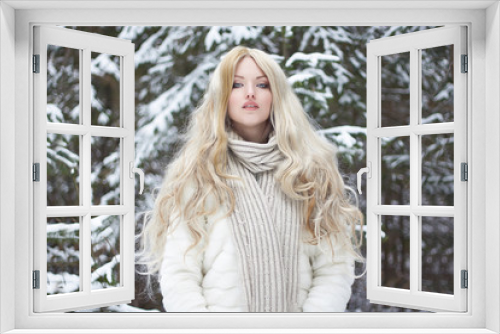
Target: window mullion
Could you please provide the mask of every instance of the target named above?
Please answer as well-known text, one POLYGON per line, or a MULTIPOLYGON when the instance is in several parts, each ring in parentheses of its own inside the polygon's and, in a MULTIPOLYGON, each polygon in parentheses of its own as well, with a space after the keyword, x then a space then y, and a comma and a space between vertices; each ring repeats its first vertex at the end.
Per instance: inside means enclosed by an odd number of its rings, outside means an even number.
POLYGON ((82 245, 82 250, 80 253, 80 260, 82 268, 81 274, 82 286, 81 291, 89 295, 91 291, 91 265, 90 261, 91 247, 91 241, 90 214, 86 214, 83 218, 81 243, 82 245))
MULTIPOLYGON (((82 260, 82 254, 86 254, 84 252, 86 246, 84 240, 85 240, 84 235, 84 220, 85 212, 82 212, 82 214, 78 214, 80 230, 79 247, 80 251, 79 264, 79 268, 80 292, 84 291, 84 289, 86 282, 84 278, 85 274, 84 268, 86 268, 84 258, 82 260)), ((79 124, 75 130, 80 130, 80 129, 84 123, 82 109, 83 111, 84 99, 84 86, 82 78, 84 71, 84 53, 82 49, 79 49, 79 71, 80 75, 79 86, 79 105, 80 111, 79 124)), ((84 155, 84 151, 83 136, 85 132, 80 133, 75 131, 74 133, 78 134, 80 136, 79 141, 79 170, 83 173, 85 169, 84 165, 86 161, 83 157, 84 155)), ((83 174, 80 174, 79 201, 79 211, 84 207, 84 195, 83 174)))
POLYGON ((81 243, 82 243, 81 257, 83 282, 82 281, 83 292, 91 294, 91 265, 90 261, 91 257, 91 215, 90 211, 91 203, 91 135, 90 131, 91 119, 91 74, 90 70, 91 66, 91 52, 89 48, 84 48, 82 60, 82 77, 81 84, 82 98, 81 103, 82 123, 87 130, 82 137, 82 153, 81 157, 82 171, 81 177, 82 199, 83 208, 87 209, 83 218, 81 243))
MULTIPOLYGON (((89 125, 74 124, 58 123, 47 123, 47 132, 50 133, 60 134, 75 135, 83 135, 89 132, 89 125)), ((94 136, 116 138, 121 138, 125 137, 130 134, 126 129, 113 127, 97 126, 93 125, 90 129, 91 135, 94 136)))
POLYGON ((455 210, 453 206, 419 206, 413 209, 411 209, 409 205, 374 205, 373 208, 373 213, 379 215, 404 215, 409 216, 410 214, 414 214, 423 217, 454 217, 455 213, 455 210))
POLYGON ((412 294, 418 292, 418 286, 420 274, 420 261, 419 257, 420 241, 418 237, 419 233, 419 218, 414 211, 418 204, 419 184, 418 177, 420 168, 420 164, 418 144, 419 137, 414 130, 418 124, 419 108, 419 50, 413 47, 410 51, 410 126, 411 130, 410 137, 410 206, 411 210, 410 219, 410 290, 412 294))
MULTIPOLYGON (((416 146, 415 148, 416 160, 416 178, 415 183, 417 187, 415 191, 416 195, 416 206, 414 206, 413 214, 416 218, 417 229, 416 240, 417 248, 416 253, 418 258, 417 271, 418 276, 417 279, 417 284, 416 288, 418 292, 422 291, 422 281, 423 273, 422 258, 423 260, 422 251, 422 216, 420 212, 417 213, 416 209, 420 209, 422 204, 422 135, 426 131, 419 131, 414 133, 416 146)), ((417 49, 416 54, 417 72, 415 76, 417 81, 417 92, 418 90, 416 105, 416 111, 414 119, 415 129, 422 127, 422 89, 423 85, 422 80, 422 49, 417 49)), ((454 124, 447 124, 452 126, 454 124)), ((435 211, 431 209, 430 212, 435 211)))
POLYGON ((92 216, 111 215, 122 215, 126 214, 130 212, 130 208, 124 205, 99 205, 97 206, 91 206, 90 208, 90 212, 92 216))
POLYGON ((453 122, 448 122, 444 123, 424 124, 419 124, 412 126, 399 126, 382 128, 378 128, 373 130, 373 135, 377 137, 387 137, 408 136, 412 133, 419 135, 428 135, 445 134, 449 134, 454 133, 455 126, 453 122))
MULTIPOLYGON (((128 292, 131 299, 134 299, 134 238, 135 206, 134 175, 130 176, 130 164, 135 164, 134 153, 135 141, 134 137, 135 133, 134 110, 134 95, 122 93, 120 103, 121 125, 127 133, 122 139, 121 142, 122 188, 121 202, 128 212, 127 214, 121 216, 121 252, 122 256, 121 261, 122 285, 128 292)), ((120 87, 121 91, 125 92, 134 90, 133 83, 135 82, 133 47, 130 55, 126 55, 120 58, 121 64, 122 75, 124 79, 120 81, 120 87)))

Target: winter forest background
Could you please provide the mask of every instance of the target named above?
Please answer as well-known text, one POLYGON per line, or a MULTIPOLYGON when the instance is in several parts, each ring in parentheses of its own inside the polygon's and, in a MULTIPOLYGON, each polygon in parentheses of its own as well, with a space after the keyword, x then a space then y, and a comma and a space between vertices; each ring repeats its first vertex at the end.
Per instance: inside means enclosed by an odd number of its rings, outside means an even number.
MULTIPOLYGON (((282 67, 306 111, 316 122, 320 132, 338 146, 339 165, 346 183, 355 189, 356 172, 366 165, 366 44, 373 39, 433 28, 397 26, 393 27, 249 26, 218 27, 198 26, 128 27, 67 27, 74 29, 131 40, 135 45, 135 93, 136 165, 146 173, 144 195, 136 195, 136 233, 141 232, 143 213, 152 209, 155 189, 161 185, 164 170, 179 147, 179 140, 189 115, 200 101, 213 71, 223 55, 236 45, 244 45, 268 52, 282 67)), ((68 293, 79 289, 79 240, 78 217, 72 218, 49 218, 47 226, 48 294, 68 293)), ((79 123, 79 51, 51 45, 48 50, 48 99, 47 118, 48 122, 79 123)), ((422 51, 422 117, 424 123, 453 121, 453 53, 449 46, 422 51)), ((47 200, 49 206, 66 205, 79 205, 79 136, 47 134, 47 200)), ((422 221, 423 291, 453 293, 453 220, 449 218, 422 221)), ((453 205, 453 135, 440 135, 422 139, 422 198, 427 205, 453 205)), ((92 124, 116 127, 119 123, 119 98, 120 79, 119 58, 111 55, 92 53, 92 124)), ((92 289, 119 286, 119 218, 115 216, 100 216, 92 218, 92 289)), ((408 124, 409 106, 409 57, 405 53, 382 58, 382 126, 408 124)), ((382 285, 409 289, 409 221, 405 217, 385 216, 383 223, 382 264, 382 285)), ((92 142, 92 205, 118 204, 120 194, 119 159, 120 139, 93 137, 92 142)), ((382 176, 383 204, 409 204, 409 139, 404 137, 386 138, 382 141, 382 176)), ((163 312, 161 293, 153 278, 154 299, 145 296, 145 277, 136 273, 136 297, 131 304, 88 310, 94 312, 163 312)), ((370 304, 366 297, 366 275, 355 281, 348 308, 349 312, 386 311, 413 311, 406 309, 370 304)), ((365 212, 365 198, 363 194, 360 198, 361 211, 365 212)), ((363 235, 363 255, 367 243, 363 235)), ((358 275, 364 268, 360 264, 357 268, 358 275)))

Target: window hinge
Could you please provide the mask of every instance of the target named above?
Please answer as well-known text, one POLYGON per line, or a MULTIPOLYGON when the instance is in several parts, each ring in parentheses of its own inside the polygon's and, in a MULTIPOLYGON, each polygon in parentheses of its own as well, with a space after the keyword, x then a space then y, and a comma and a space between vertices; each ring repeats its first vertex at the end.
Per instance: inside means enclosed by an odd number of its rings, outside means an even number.
POLYGON ((33 289, 40 289, 40 271, 38 270, 34 270, 33 273, 33 286, 32 284, 33 289))
POLYGON ((461 55, 461 73, 468 73, 468 56, 466 55, 461 55))
POLYGON ((461 163, 461 181, 468 181, 468 164, 466 163, 461 163))
POLYGON ((467 289, 468 287, 468 271, 466 270, 462 270, 461 273, 461 288, 463 289, 467 289))
POLYGON ((34 163, 33 166, 33 181, 38 182, 40 181, 40 164, 38 163, 34 163))
POLYGON ((33 73, 40 73, 40 55, 36 54, 34 55, 33 56, 33 73))

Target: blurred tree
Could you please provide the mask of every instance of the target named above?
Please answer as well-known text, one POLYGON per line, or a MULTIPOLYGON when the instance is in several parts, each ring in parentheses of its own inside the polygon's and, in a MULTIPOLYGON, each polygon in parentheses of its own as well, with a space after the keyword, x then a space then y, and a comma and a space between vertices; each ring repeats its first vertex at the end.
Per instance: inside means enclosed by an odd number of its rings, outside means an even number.
MULTIPOLYGON (((71 27, 79 30, 132 40, 135 44, 136 165, 146 171, 145 192, 150 194, 161 185, 164 170, 176 152, 189 115, 202 98, 211 74, 222 57, 235 45, 244 45, 260 49, 270 54, 280 64, 319 132, 338 146, 340 168, 348 185, 353 186, 357 171, 366 165, 366 44, 373 39, 428 29, 433 27, 367 27, 281 26, 166 26, 158 27, 129 26, 125 27, 71 27)), ((448 48, 427 49, 422 59, 424 103, 423 122, 453 121, 452 53, 448 48)), ((55 48, 48 50, 53 76, 48 82, 48 90, 54 98, 48 111, 48 120, 78 122, 78 54, 55 48)), ((92 53, 92 124, 111 126, 119 125, 119 58, 108 55, 92 53)), ((454 138, 445 137, 422 139, 423 177, 425 200, 440 205, 448 205, 453 195, 453 179, 450 174, 454 157, 449 154, 454 138)), ((382 142, 383 184, 386 188, 383 201, 389 203, 408 203, 409 175, 409 147, 404 138, 388 138, 382 142)), ((93 178, 102 184, 93 188, 93 201, 97 204, 116 204, 119 199, 119 180, 116 164, 119 144, 101 138, 94 141, 92 164, 93 178)), ((405 57, 388 57, 384 59, 383 82, 384 116, 391 122, 405 122, 404 109, 408 99, 408 65, 405 57)), ((58 197, 70 198, 71 189, 62 187, 62 183, 72 182, 78 186, 78 138, 48 138, 48 164, 61 174, 62 181, 52 184, 48 197, 49 203, 58 203, 58 197)), ((383 257, 385 282, 407 288, 403 279, 407 265, 409 248, 403 220, 387 218, 384 222, 383 257)), ((443 291, 443 279, 436 279, 440 274, 432 264, 434 260, 450 264, 453 260, 453 245, 446 237, 450 232, 449 224, 444 228, 429 227, 425 247, 427 263, 426 286, 431 291, 443 291), (438 259, 434 249, 445 255, 438 259)), ((408 311, 412 310, 372 304, 366 299, 366 275, 355 281, 348 311, 408 311)), ((136 275, 136 298, 131 305, 138 311, 150 309, 163 310, 161 303, 162 296, 153 277, 156 300, 150 300, 143 294, 145 283, 144 276, 136 275)), ((142 230, 142 213, 153 208, 153 196, 136 196, 137 232, 142 230)), ((96 244, 95 254, 99 254, 101 267, 111 263, 117 255, 108 246, 96 244)), ((60 274, 60 260, 49 262, 49 271, 60 274)), ((98 278, 101 283, 114 284, 112 276, 98 278)), ((364 212, 366 204, 362 196, 360 206, 364 212)), ((120 308, 104 308, 96 311, 120 310, 120 308)), ((100 230, 96 228, 97 235, 107 228, 100 230)), ((132 310, 124 305, 121 310, 132 310)), ((361 251, 366 255, 365 244, 361 251)))

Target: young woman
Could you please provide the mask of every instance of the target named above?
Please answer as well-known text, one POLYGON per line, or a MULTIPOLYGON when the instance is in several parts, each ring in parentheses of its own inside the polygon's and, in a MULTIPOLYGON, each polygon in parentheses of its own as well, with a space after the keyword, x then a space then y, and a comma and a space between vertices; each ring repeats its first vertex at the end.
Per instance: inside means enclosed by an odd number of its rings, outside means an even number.
POLYGON ((352 203, 337 167, 335 147, 317 134, 278 64, 263 51, 237 46, 225 56, 214 72, 201 106, 194 111, 183 147, 168 168, 153 211, 145 228, 143 241, 149 273, 160 273, 163 303, 167 312, 343 312, 350 297, 354 274, 354 260, 362 260, 356 249, 355 225, 362 223, 362 214, 352 203))

